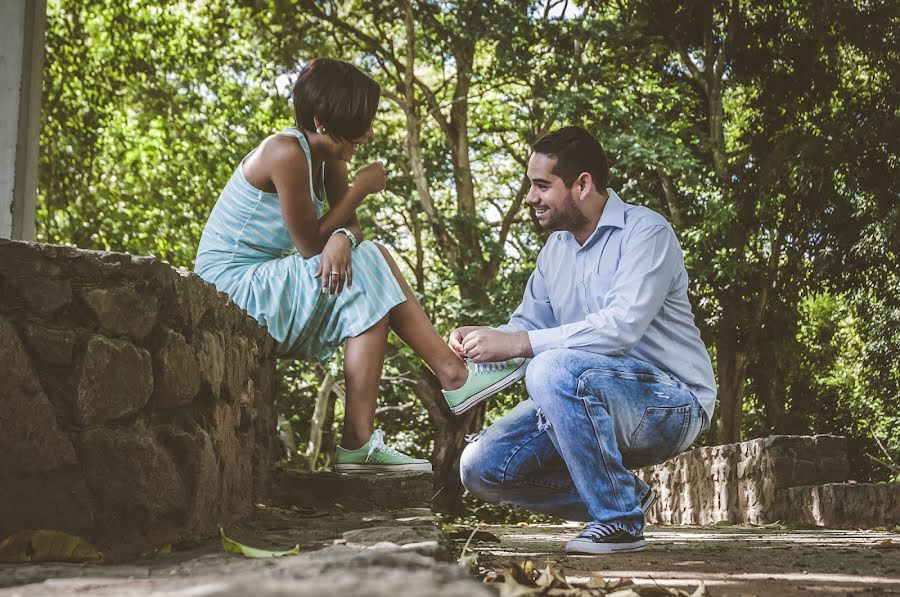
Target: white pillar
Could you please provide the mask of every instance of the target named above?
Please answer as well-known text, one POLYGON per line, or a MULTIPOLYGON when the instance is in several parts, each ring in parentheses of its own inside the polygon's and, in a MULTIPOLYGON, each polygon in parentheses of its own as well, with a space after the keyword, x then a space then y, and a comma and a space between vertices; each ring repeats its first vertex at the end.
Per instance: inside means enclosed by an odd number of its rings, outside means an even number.
POLYGON ((44 53, 44 34, 46 23, 46 0, 0 0, 0 237, 31 240, 34 236, 42 76, 44 53))

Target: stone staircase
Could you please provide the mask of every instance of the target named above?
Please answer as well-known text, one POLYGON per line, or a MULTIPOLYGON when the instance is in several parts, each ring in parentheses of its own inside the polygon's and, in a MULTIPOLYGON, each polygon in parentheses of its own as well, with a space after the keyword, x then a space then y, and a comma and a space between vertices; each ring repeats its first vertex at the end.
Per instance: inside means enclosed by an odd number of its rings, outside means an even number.
POLYGON ((834 528, 865 528, 890 527, 900 524, 900 485, 848 483, 849 469, 845 438, 827 435, 810 436, 775 436, 734 444, 697 448, 656 466, 642 469, 637 473, 655 488, 660 498, 647 517, 649 524, 710 525, 727 521, 733 524, 749 524, 762 525, 780 522, 791 525, 810 525, 834 528))

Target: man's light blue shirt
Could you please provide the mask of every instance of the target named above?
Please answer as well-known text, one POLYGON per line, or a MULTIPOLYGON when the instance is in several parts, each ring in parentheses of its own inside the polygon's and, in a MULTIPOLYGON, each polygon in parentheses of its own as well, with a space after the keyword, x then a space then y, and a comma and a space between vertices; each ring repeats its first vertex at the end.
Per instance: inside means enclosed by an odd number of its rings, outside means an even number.
POLYGON ((609 196, 596 229, 583 245, 579 245, 573 234, 563 231, 553 233, 539 254, 536 267, 529 279, 522 302, 507 324, 498 328, 505 331, 527 331, 535 355, 550 349, 567 348, 609 355, 626 355, 652 364, 678 378, 690 388, 711 421, 716 396, 716 384, 710 359, 697 327, 687 295, 688 281, 681 248, 671 226, 663 217, 649 209, 624 203, 612 189, 607 189, 609 196))

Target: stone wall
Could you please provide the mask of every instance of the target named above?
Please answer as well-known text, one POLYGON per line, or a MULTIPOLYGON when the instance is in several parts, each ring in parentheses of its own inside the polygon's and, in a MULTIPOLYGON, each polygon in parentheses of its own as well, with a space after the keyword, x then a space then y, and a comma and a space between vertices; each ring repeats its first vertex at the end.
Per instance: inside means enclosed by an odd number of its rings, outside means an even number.
POLYGON ((276 453, 274 360, 271 337, 239 307, 194 274, 178 271, 156 259, 0 239, 0 539, 20 529, 57 529, 76 534, 122 558, 152 547, 209 535, 218 526, 246 513, 267 485, 267 473, 276 453))
POLYGON ((777 508, 778 494, 787 488, 845 482, 849 472, 845 438, 826 435, 811 436, 775 436, 734 444, 697 448, 656 466, 642 469, 637 474, 653 485, 660 498, 648 516, 648 522, 667 524, 713 524, 725 520, 735 523, 767 524, 778 521, 786 522, 794 520, 794 512, 777 508))

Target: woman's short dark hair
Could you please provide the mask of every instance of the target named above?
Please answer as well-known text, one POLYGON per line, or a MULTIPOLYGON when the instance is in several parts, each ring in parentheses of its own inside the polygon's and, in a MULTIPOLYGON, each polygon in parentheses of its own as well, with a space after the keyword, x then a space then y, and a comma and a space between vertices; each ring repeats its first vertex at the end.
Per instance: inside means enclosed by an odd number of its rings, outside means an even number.
POLYGON ((300 72, 294 85, 292 94, 296 126, 302 129, 314 131, 316 116, 329 135, 347 141, 360 138, 368 131, 375 116, 381 93, 379 84, 352 64, 337 59, 317 58, 308 63, 300 72))
POLYGON ((583 128, 578 126, 567 126, 541 137, 532 147, 533 152, 556 158, 553 174, 560 177, 567 187, 571 186, 583 171, 591 174, 595 188, 600 194, 605 194, 608 186, 609 168, 607 157, 599 141, 583 128))

